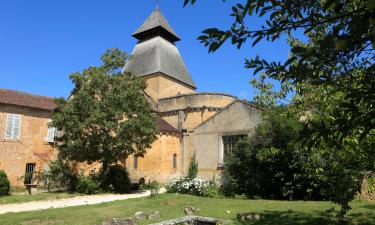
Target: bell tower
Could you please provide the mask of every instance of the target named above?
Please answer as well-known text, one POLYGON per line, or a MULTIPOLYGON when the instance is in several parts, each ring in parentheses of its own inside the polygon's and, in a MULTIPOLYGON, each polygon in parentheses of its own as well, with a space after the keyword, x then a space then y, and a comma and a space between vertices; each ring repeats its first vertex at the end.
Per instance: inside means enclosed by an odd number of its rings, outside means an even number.
POLYGON ((156 8, 146 20, 132 35, 138 42, 133 51, 131 58, 124 68, 124 72, 130 72, 134 75, 145 79, 147 84, 146 93, 155 100, 162 98, 181 94, 194 93, 196 88, 195 84, 175 44, 180 39, 163 15, 158 7, 156 8))

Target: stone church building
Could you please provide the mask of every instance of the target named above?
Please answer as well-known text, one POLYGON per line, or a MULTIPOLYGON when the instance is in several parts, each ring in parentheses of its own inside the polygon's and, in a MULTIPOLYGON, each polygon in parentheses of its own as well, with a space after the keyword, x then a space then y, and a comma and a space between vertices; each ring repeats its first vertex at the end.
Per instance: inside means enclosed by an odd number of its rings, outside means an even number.
MULTIPOLYGON (((196 86, 182 58, 176 45, 180 38, 169 24, 159 9, 155 9, 142 25, 131 35, 139 41, 132 52, 132 57, 126 65, 123 70, 145 79, 147 86, 144 92, 149 101, 151 110, 155 113, 155 120, 159 131, 158 138, 147 152, 144 157, 129 156, 123 163, 127 168, 131 178, 135 182, 142 178, 148 181, 156 181, 164 183, 172 177, 186 174, 191 160, 194 156, 199 166, 199 176, 209 179, 216 178, 219 182, 226 154, 233 150, 236 141, 240 138, 251 134, 260 120, 260 109, 248 102, 227 94, 206 92, 202 93, 196 92, 196 86)), ((36 172, 47 168, 49 162, 56 158, 57 152, 56 144, 53 139, 55 131, 47 126, 53 109, 55 105, 52 98, 28 94, 10 90, 0 89, 0 169, 5 170, 13 186, 22 185, 25 172, 36 172)))

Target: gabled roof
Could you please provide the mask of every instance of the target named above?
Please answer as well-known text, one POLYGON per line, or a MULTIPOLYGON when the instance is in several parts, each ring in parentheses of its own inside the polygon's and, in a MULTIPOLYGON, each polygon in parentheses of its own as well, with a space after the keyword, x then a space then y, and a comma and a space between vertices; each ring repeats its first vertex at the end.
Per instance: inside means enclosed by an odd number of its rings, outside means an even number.
POLYGON ((163 119, 157 114, 153 114, 153 115, 155 119, 156 125, 160 133, 161 132, 171 132, 178 133, 180 132, 171 125, 163 119))
POLYGON ((248 101, 244 100, 236 99, 225 107, 220 110, 216 113, 210 117, 202 123, 195 127, 194 129, 197 129, 204 126, 205 125, 209 122, 213 120, 215 117, 219 116, 219 115, 227 110, 232 106, 237 103, 241 103, 245 105, 249 106, 255 109, 260 111, 264 111, 264 110, 258 107, 252 103, 248 101))
POLYGON ((162 13, 159 9, 160 8, 156 8, 146 20, 132 35, 134 37, 141 41, 142 40, 155 36, 160 35, 158 36, 163 36, 168 40, 172 42, 172 43, 180 40, 180 39, 176 33, 170 25, 162 13))
POLYGON ((125 66, 124 69, 125 72, 130 72, 134 75, 140 77, 160 72, 168 76, 186 84, 194 88, 196 87, 188 70, 176 46, 168 41, 161 37, 155 37, 151 39, 137 44, 134 49, 131 58, 125 66))
POLYGON ((52 111, 56 106, 55 102, 54 102, 53 98, 49 97, 30 94, 17 91, 4 89, 0 89, 0 103, 19 106, 35 108, 37 109, 50 110, 52 111))

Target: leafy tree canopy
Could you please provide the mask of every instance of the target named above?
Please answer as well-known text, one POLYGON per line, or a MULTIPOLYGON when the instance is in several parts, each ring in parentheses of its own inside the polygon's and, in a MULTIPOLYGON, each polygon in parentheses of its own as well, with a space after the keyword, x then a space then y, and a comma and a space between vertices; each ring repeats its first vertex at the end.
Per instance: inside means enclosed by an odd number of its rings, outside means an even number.
POLYGON ((59 146, 59 153, 62 158, 68 160, 93 162, 98 161, 102 163, 105 171, 109 165, 117 162, 118 160, 131 154, 135 154, 142 155, 150 146, 156 138, 156 129, 153 117, 151 114, 147 100, 143 94, 143 90, 146 88, 144 81, 129 74, 123 74, 122 69, 125 64, 128 57, 126 54, 117 49, 109 49, 101 58, 103 65, 98 67, 94 66, 90 66, 81 73, 74 73, 69 76, 75 86, 68 101, 62 98, 56 99, 57 107, 53 115, 51 125, 62 131, 63 135, 57 140, 61 143, 59 146))
MULTIPOLYGON (((218 50, 227 40, 240 49, 247 41, 253 46, 262 41, 273 41, 286 37, 291 50, 286 61, 267 61, 258 56, 250 59, 245 59, 245 67, 254 70, 255 79, 250 83, 260 91, 255 100, 260 104, 268 106, 275 105, 280 99, 284 99, 291 94, 289 111, 303 119, 302 144, 327 165, 332 167, 325 167, 327 175, 332 176, 333 188, 329 198, 342 206, 341 214, 345 213, 349 208, 348 202, 353 199, 359 187, 360 180, 364 171, 369 170, 375 170, 374 156, 375 152, 375 81, 374 77, 375 69, 374 62, 375 54, 375 0, 245 0, 233 5, 231 15, 234 21, 231 27, 222 29, 216 28, 206 29, 198 39, 212 52, 218 50), (265 18, 263 24, 252 24, 249 17, 254 16, 265 18), (269 79, 278 80, 281 84, 280 90, 275 90, 269 79)), ((184 0, 184 5, 193 4, 198 0, 184 0)))
MULTIPOLYGON (((212 52, 216 51, 225 42, 229 40, 239 48, 248 40, 254 46, 261 40, 273 41, 279 39, 283 35, 288 35, 291 48, 288 59, 284 62, 270 62, 259 57, 245 60, 245 67, 254 69, 254 74, 261 73, 259 77, 252 81, 253 85, 260 90, 260 94, 255 100, 267 104, 275 104, 276 100, 285 98, 288 93, 296 94, 300 101, 292 102, 295 104, 300 103, 306 95, 310 95, 314 92, 316 87, 330 88, 332 92, 338 92, 344 95, 342 102, 337 102, 337 107, 341 114, 346 114, 331 123, 329 127, 320 127, 319 133, 335 133, 336 137, 350 135, 359 131, 365 136, 375 128, 375 89, 374 68, 375 26, 375 0, 254 0, 248 0, 243 3, 233 5, 231 15, 234 19, 232 26, 227 29, 210 28, 203 31, 202 35, 198 39, 212 52), (275 92, 272 83, 266 82, 268 77, 281 82, 281 89, 275 92), (264 17, 264 24, 251 24, 251 20, 246 19, 251 16, 264 17), (296 33, 303 31, 305 41, 298 39, 296 33)), ((197 0, 185 0, 184 4, 194 4, 197 0)))

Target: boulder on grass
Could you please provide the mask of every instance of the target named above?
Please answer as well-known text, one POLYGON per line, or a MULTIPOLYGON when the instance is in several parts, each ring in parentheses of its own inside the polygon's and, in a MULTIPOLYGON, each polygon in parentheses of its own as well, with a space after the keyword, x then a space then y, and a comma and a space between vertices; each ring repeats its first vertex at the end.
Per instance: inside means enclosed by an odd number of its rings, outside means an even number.
POLYGON ((237 219, 241 221, 245 221, 260 220, 260 215, 257 213, 238 213, 237 215, 237 219))
POLYGON ((161 219, 161 215, 159 211, 152 211, 148 214, 147 218, 153 220, 161 219))
POLYGON ((109 219, 103 222, 101 225, 137 225, 137 223, 136 219, 132 218, 113 218, 109 219))
POLYGON ((146 213, 145 213, 141 211, 137 212, 134 214, 134 217, 138 220, 143 220, 147 218, 147 217, 146 213))
POLYGON ((183 210, 186 215, 195 215, 196 213, 196 209, 193 207, 185 207, 183 210))

